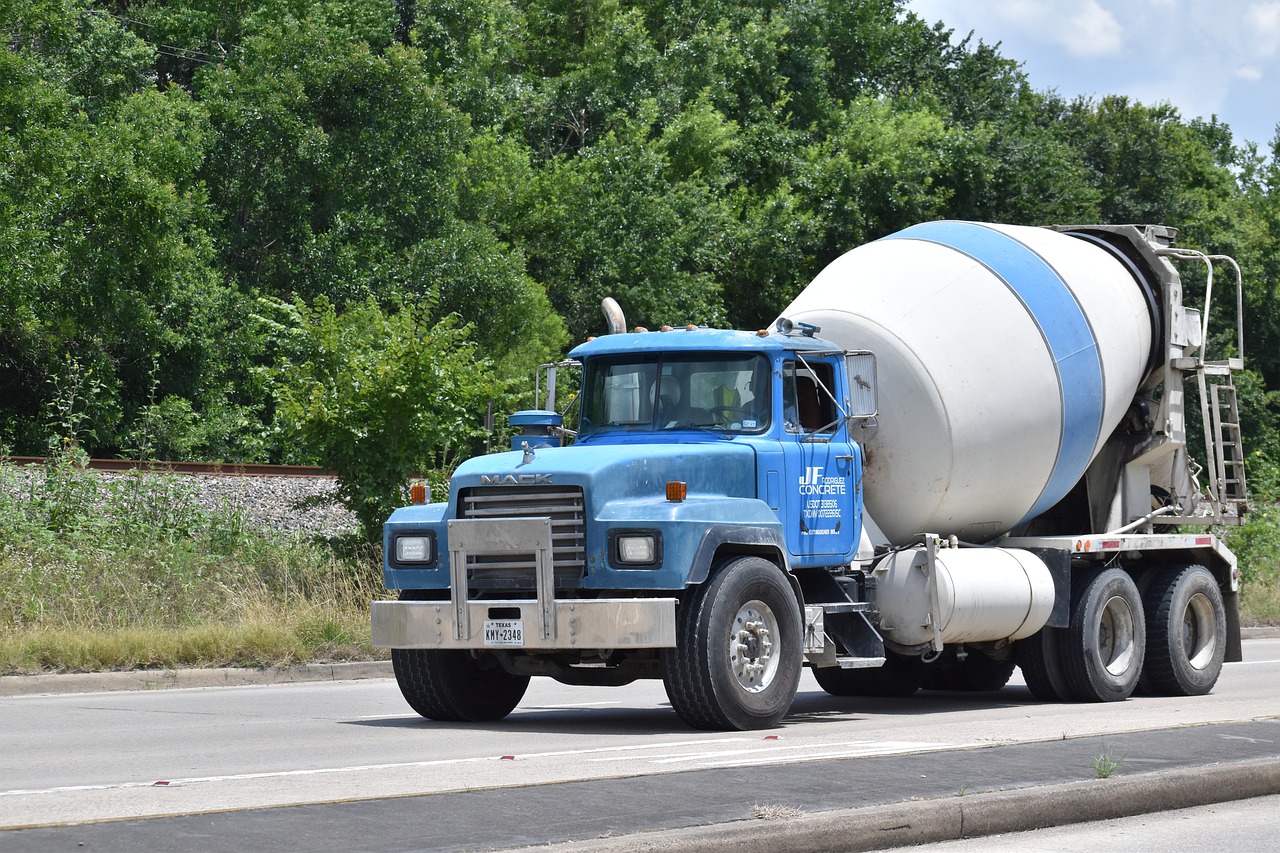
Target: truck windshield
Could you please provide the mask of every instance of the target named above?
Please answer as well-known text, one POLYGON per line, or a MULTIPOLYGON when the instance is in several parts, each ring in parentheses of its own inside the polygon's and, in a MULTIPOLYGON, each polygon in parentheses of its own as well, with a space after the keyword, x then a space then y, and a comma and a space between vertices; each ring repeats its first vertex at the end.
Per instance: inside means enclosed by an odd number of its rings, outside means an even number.
POLYGON ((712 429, 738 433, 760 433, 769 427, 769 364, 762 355, 698 355, 647 354, 643 356, 596 358, 584 366, 581 434, 619 428, 636 431, 657 431, 683 429, 712 429))

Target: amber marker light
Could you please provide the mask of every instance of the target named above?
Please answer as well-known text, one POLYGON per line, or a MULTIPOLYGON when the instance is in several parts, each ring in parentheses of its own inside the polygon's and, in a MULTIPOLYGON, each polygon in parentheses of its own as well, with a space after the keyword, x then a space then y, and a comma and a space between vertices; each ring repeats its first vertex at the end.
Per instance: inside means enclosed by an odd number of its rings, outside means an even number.
POLYGON ((670 481, 666 483, 666 500, 674 502, 680 502, 685 500, 687 496, 687 483, 680 481, 670 481))
POLYGON ((410 492, 410 502, 416 505, 427 504, 427 488, 425 483, 420 482, 416 482, 411 485, 410 492))

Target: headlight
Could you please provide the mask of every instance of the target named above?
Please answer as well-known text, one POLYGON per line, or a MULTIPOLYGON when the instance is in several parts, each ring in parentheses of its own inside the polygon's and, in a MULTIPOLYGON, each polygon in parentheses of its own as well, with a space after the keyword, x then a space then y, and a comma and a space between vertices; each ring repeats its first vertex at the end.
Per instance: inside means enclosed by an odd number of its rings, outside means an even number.
POLYGON ((611 563, 622 568, 656 568, 662 563, 662 533, 656 530, 615 530, 610 532, 610 549, 611 563))
POLYGON ((435 563, 435 539, 434 534, 428 533, 399 534, 393 539, 394 561, 398 564, 429 565, 435 563))

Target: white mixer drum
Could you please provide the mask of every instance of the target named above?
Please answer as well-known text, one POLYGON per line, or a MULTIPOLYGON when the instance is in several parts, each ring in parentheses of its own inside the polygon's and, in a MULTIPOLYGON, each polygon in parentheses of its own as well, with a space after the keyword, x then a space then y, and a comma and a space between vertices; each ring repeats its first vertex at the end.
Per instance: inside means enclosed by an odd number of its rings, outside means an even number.
POLYGON ((942 221, 917 225, 846 253, 826 267, 782 314, 790 320, 820 326, 820 336, 849 349, 869 349, 878 356, 879 434, 865 445, 864 491, 868 512, 891 542, 903 543, 926 531, 984 542, 1045 511, 1069 492, 1124 415, 1144 375, 1152 341, 1153 315, 1136 277, 1105 248, 1065 234, 1033 227, 942 221))

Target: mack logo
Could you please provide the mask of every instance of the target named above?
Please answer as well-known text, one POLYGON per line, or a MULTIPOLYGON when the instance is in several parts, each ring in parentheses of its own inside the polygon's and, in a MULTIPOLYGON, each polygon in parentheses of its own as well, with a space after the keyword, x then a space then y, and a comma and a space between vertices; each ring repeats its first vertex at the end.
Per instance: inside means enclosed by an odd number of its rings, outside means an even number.
POLYGON ((481 481, 483 485, 534 485, 551 484, 551 474, 522 474, 518 475, 508 474, 495 474, 493 475, 481 475, 481 481))

